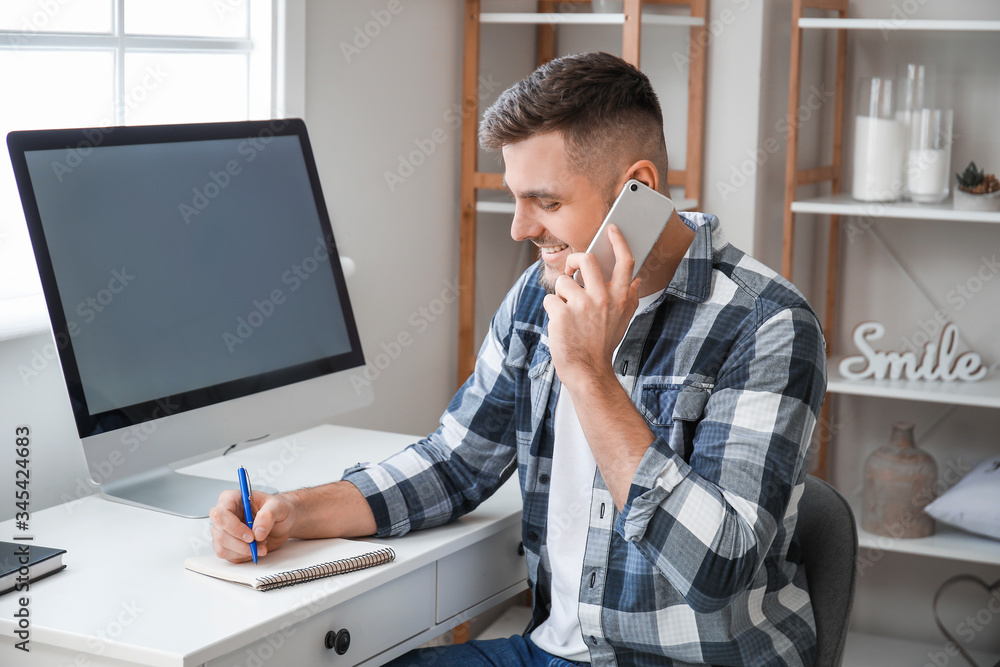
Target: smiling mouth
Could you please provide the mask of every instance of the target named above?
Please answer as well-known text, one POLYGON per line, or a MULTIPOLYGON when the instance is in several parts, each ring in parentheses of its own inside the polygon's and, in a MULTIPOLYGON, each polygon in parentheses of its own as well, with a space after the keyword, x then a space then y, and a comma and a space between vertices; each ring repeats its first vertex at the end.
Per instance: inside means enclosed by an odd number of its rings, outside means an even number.
POLYGON ((555 254, 569 247, 567 244, 558 244, 556 245, 538 245, 539 252, 543 254, 555 254))

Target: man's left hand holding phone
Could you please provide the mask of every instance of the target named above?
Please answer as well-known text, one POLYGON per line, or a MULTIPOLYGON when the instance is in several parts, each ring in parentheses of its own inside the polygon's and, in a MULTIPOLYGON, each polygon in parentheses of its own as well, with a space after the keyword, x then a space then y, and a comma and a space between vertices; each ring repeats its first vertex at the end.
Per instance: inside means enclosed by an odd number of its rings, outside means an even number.
POLYGON ((554 294, 546 297, 544 307, 549 316, 550 348, 557 373, 563 382, 572 385, 576 376, 591 375, 598 369, 610 370, 611 354, 622 339, 637 305, 640 280, 636 277, 641 266, 661 235, 675 208, 671 200, 637 180, 629 179, 624 185, 585 253, 573 253, 567 257, 564 272, 570 281, 561 276, 554 283, 554 294), (626 234, 636 241, 638 255, 634 257, 626 234))
POLYGON ((590 253, 573 253, 567 257, 564 275, 555 280, 554 293, 544 297, 543 306, 549 316, 550 351, 556 371, 561 381, 568 386, 573 386, 576 380, 586 381, 596 368, 610 367, 611 354, 622 338, 638 303, 639 279, 631 278, 634 261, 624 237, 616 225, 610 225, 607 229, 616 260, 610 282, 604 283, 602 271, 596 256, 590 253), (578 270, 586 288, 572 278, 578 270))

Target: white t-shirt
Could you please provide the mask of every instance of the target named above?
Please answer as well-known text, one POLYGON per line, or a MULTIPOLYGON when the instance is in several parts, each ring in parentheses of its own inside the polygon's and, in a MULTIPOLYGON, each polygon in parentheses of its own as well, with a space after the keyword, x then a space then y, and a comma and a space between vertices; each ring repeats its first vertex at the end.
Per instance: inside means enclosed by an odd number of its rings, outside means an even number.
MULTIPOLYGON (((589 515, 594 479, 597 469, 595 460, 585 436, 569 392, 560 390, 555 409, 552 471, 548 503, 546 544, 552 571, 550 616, 531 632, 531 640, 544 651, 571 661, 590 662, 590 656, 584 640, 578 615, 579 593, 589 522, 589 515)), ((641 298, 632 319, 648 307, 661 295, 662 291, 641 298)))

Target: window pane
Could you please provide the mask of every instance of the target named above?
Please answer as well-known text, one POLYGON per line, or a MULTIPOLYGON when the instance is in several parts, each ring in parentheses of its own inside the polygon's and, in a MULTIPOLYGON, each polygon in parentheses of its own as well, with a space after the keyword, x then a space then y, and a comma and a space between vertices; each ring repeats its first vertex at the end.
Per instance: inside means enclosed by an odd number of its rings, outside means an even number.
MULTIPOLYGON (((105 125, 114 124, 112 101, 114 97, 114 59, 111 51, 86 51, 82 52, 9 50, 0 52, 0 81, 7 101, 0 106, 0 137, 12 130, 105 125)), ((38 291, 37 274, 10 161, 6 157, 0 161, 0 265, 3 269, 3 280, 0 284, 0 298, 17 296, 38 291)))
POLYGON ((248 33, 248 0, 173 0, 166 2, 159 0, 125 0, 125 30, 128 34, 204 36, 211 37, 246 37, 248 33))
POLYGON ((127 53, 125 60, 125 124, 149 124, 243 120, 247 118, 247 56, 242 54, 215 54, 153 53, 127 53))
MULTIPOLYGON (((16 33, 0 41, 0 139, 11 129, 214 121, 247 119, 252 108, 256 117, 266 117, 271 107, 271 45, 270 14, 274 3, 266 0, 0 0, 0 30, 16 33), (116 71, 116 60, 105 37, 96 38, 93 49, 84 47, 92 35, 113 34, 115 6, 124 5, 124 29, 131 34, 254 40, 252 52, 199 52, 197 43, 189 50, 126 52, 124 68, 116 71), (77 33, 66 40, 65 48, 57 49, 34 38, 34 34, 77 33), (251 15, 256 33, 248 33, 251 15)), ((4 154, 0 160, 0 299, 39 292, 37 274, 9 161, 4 154)))
POLYGON ((0 30, 16 30, 26 32, 25 39, 30 41, 30 34, 37 32, 62 32, 109 33, 112 28, 112 12, 114 0, 1 0, 0 5, 0 30))

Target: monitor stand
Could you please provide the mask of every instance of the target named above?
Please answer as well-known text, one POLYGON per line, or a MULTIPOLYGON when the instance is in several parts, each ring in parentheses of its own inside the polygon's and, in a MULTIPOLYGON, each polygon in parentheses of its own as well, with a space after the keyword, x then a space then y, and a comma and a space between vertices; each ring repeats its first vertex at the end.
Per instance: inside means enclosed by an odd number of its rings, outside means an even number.
MULTIPOLYGON (((220 494, 225 490, 238 489, 235 472, 233 481, 228 481, 180 473, 168 467, 164 466, 121 480, 99 484, 101 495, 113 501, 189 518, 206 518, 210 509, 217 503, 220 494)), ((254 490, 272 494, 277 493, 274 488, 254 486, 254 490)))

